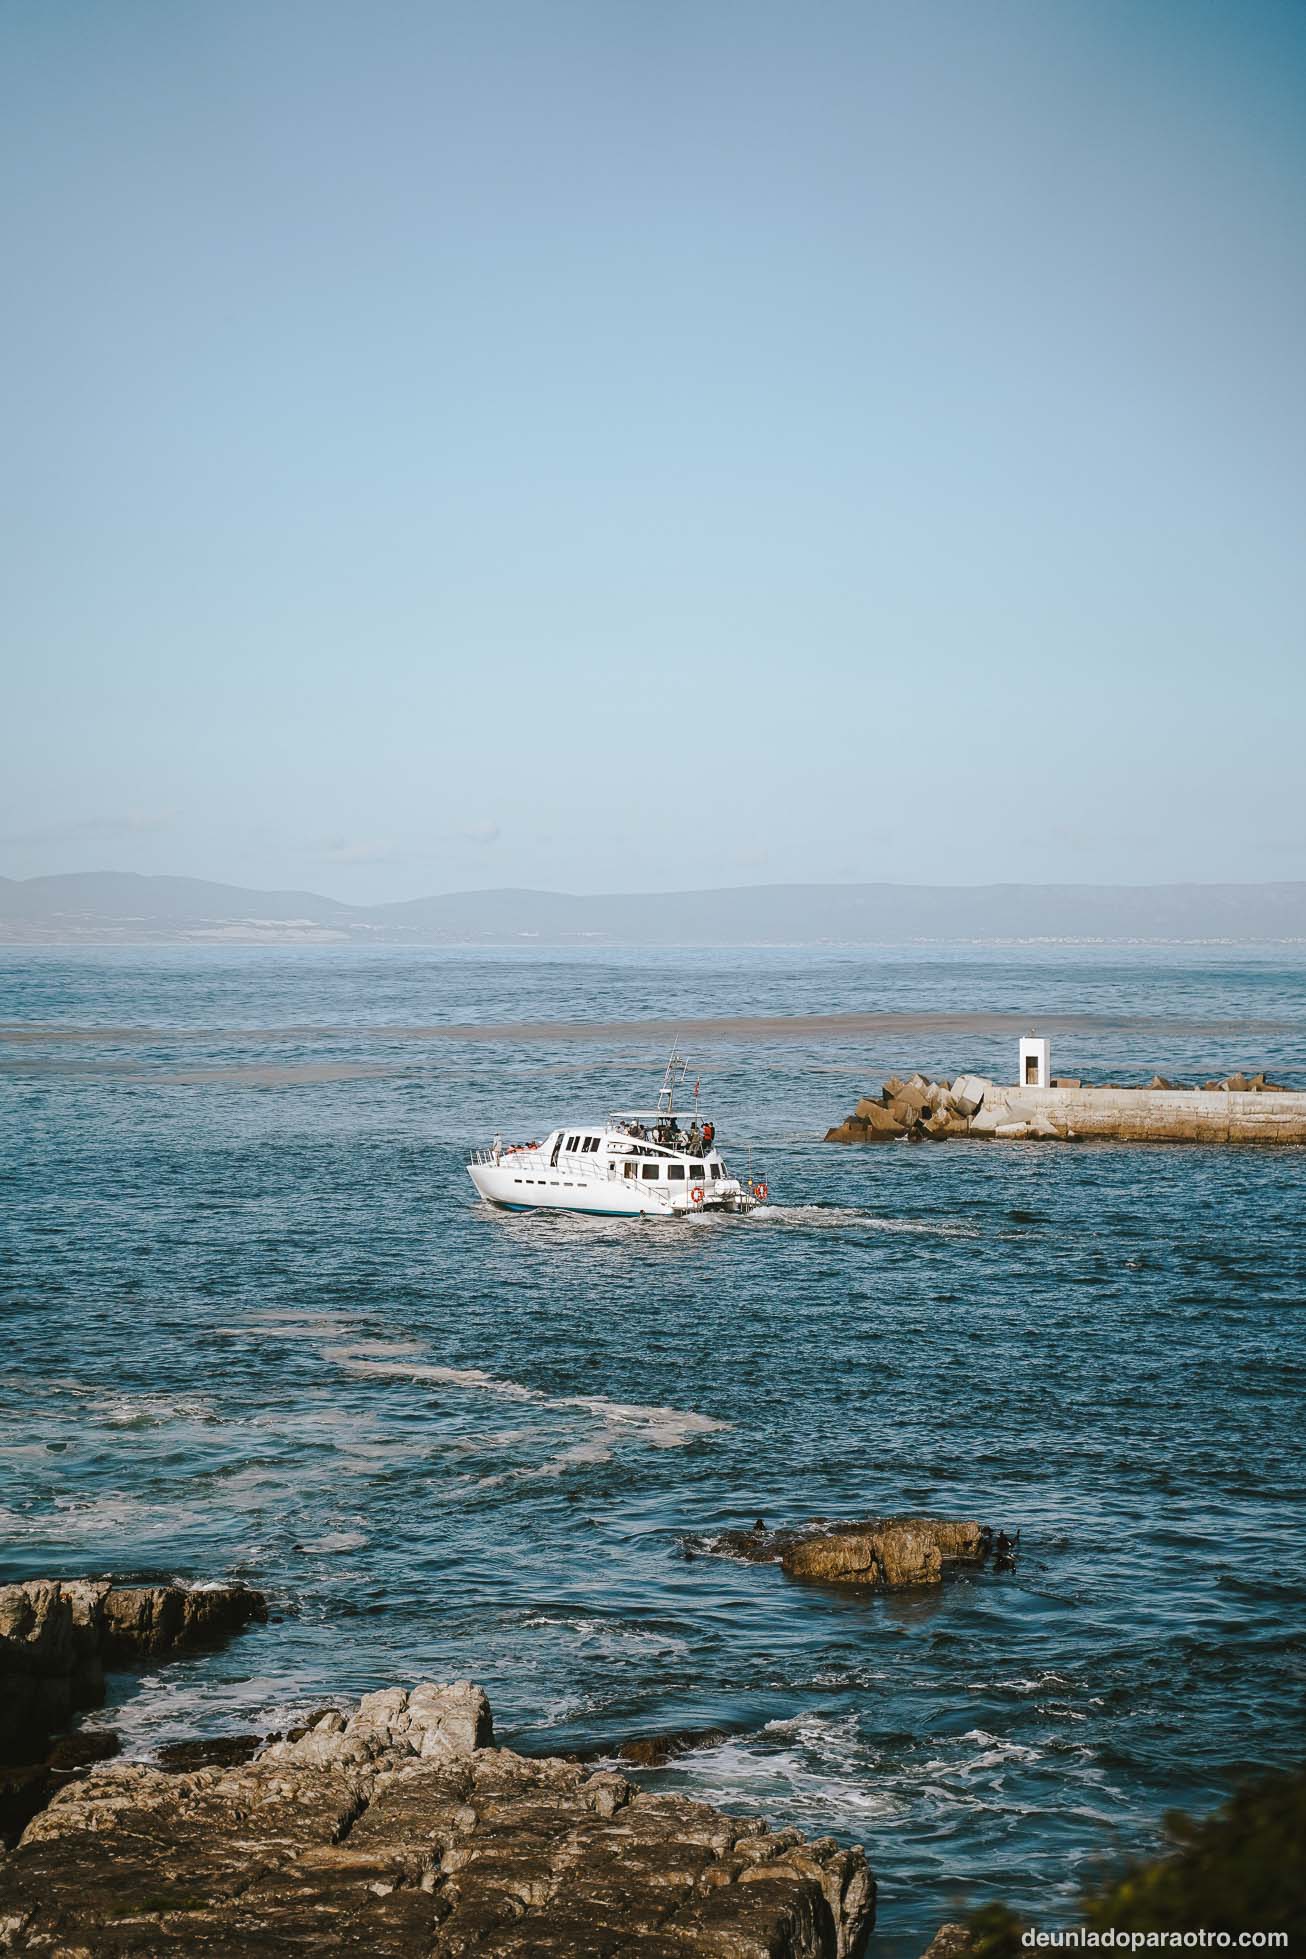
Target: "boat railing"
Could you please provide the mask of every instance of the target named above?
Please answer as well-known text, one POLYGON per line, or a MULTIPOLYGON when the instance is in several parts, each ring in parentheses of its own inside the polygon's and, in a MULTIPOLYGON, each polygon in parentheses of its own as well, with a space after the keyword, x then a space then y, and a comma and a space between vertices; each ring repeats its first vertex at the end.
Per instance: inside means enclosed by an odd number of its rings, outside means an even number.
POLYGON ((516 1165, 548 1168, 548 1158, 543 1150, 520 1144, 509 1144, 503 1146, 497 1151, 492 1148, 482 1148, 469 1151, 466 1160, 469 1165, 498 1166, 510 1161, 516 1165))

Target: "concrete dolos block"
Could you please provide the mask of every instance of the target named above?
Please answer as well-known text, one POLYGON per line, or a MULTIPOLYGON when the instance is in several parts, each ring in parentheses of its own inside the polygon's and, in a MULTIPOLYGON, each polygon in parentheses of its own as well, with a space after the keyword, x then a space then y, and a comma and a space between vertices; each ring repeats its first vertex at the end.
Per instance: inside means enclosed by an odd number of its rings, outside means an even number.
POLYGON ((973 1117, 981 1107, 986 1093, 993 1085, 989 1080, 972 1074, 961 1075, 952 1085, 951 1097, 954 1108, 965 1117, 973 1117))

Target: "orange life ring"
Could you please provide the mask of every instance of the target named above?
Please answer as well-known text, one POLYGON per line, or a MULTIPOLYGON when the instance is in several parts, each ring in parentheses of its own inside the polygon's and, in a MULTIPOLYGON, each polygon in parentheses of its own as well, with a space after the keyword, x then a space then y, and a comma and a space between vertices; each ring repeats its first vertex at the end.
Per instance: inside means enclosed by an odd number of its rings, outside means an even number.
POLYGON ((768 1189, 767 1184, 763 1181, 758 1184, 755 1189, 755 1193, 756 1197, 759 1202, 765 1202, 768 1195, 768 1189))
POLYGON ((704 1199, 704 1190, 702 1186, 695 1185, 690 1188, 689 1194, 690 1202, 695 1206, 702 1206, 704 1199))

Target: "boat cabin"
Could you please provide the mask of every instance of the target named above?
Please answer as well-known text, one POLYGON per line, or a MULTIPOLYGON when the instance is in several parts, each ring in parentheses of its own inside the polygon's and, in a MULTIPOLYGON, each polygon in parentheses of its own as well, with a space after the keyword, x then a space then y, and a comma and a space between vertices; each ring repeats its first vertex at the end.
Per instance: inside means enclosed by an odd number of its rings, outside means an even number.
POLYGON ((713 1124, 694 1119, 687 1129, 665 1111, 615 1111, 601 1128, 577 1126, 553 1130, 538 1148, 551 1167, 599 1173, 605 1169, 626 1179, 671 1185, 708 1185, 729 1175, 715 1145, 713 1124))

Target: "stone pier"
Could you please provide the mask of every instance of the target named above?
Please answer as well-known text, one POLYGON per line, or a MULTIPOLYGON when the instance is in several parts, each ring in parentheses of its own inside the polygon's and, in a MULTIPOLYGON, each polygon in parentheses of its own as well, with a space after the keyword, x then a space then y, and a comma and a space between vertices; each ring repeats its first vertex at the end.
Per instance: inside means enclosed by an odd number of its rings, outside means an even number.
POLYGON ((1004 1085, 973 1074, 936 1082, 918 1074, 905 1081, 893 1077, 876 1097, 864 1097, 850 1116, 826 1133, 827 1142, 864 1143, 911 1139, 939 1141, 966 1137, 1002 1141, 1102 1139, 1131 1142, 1194 1142, 1225 1145, 1306 1145, 1306 1093, 1280 1087, 1261 1078, 1233 1077, 1239 1085, 1210 1084, 1200 1087, 1175 1087, 1158 1079, 1146 1087, 1096 1086, 1055 1078, 1046 1087, 1028 1083, 1004 1085))
MULTIPOLYGON (((980 1112, 998 1128, 1010 1123, 1025 1123, 1036 1129, 1048 1124, 1079 1137, 1152 1142, 1177 1141, 1250 1144, 1306 1144, 1306 1093, 1245 1093, 1204 1089, 1167 1089, 1052 1085, 1046 1088, 993 1086, 986 1089, 980 1112)), ((970 1133, 983 1133, 972 1120, 970 1133)))

